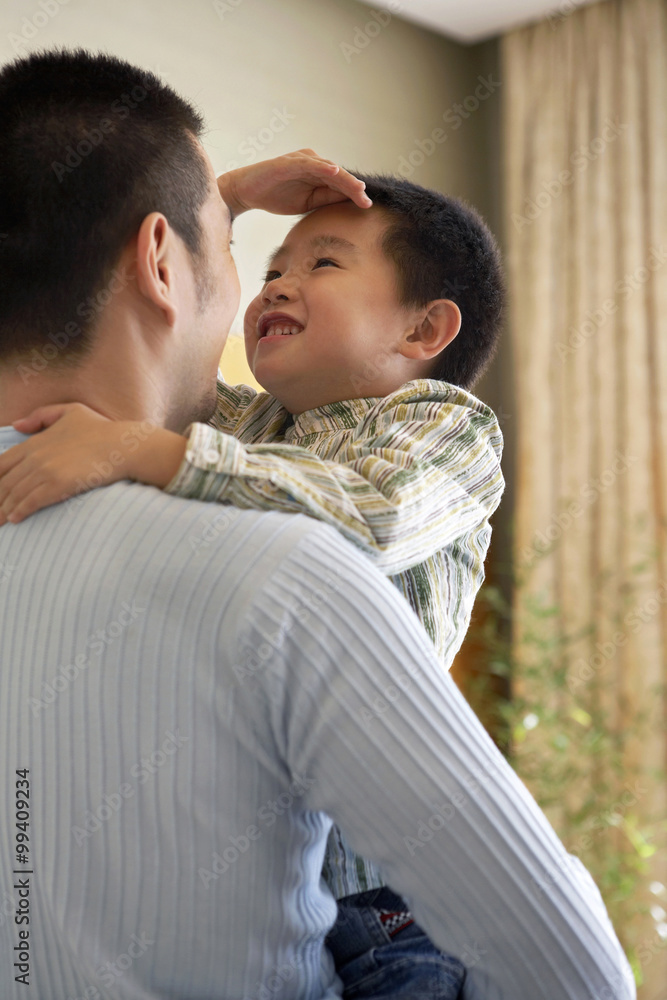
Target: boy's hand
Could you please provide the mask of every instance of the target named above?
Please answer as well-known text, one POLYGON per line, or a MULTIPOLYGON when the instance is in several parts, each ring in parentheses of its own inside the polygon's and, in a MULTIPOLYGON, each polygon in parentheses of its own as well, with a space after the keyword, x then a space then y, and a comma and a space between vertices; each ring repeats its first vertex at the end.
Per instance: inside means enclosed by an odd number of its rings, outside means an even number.
POLYGON ((218 188, 223 199, 235 217, 248 209, 258 208, 277 214, 291 215, 304 213, 323 206, 350 200, 363 209, 373 204, 364 192, 365 184, 332 161, 322 158, 310 149, 304 149, 236 169, 218 176, 218 188))
POLYGON ((34 435, 0 455, 0 526, 9 521, 16 523, 46 506, 62 501, 73 495, 126 478, 134 478, 160 486, 166 485, 175 474, 186 449, 187 439, 146 422, 112 421, 81 403, 66 403, 42 407, 14 423, 15 430, 34 435), (157 442, 158 435, 166 440, 157 442))

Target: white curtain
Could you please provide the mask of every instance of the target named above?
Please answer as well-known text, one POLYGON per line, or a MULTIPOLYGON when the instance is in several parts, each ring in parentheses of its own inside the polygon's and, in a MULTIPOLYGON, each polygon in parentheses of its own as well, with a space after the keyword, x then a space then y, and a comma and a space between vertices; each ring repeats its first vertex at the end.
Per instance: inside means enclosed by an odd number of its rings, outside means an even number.
MULTIPOLYGON (((665 1000, 667 989, 667 881, 667 796, 662 771, 667 763, 666 697, 667 661, 667 0, 613 0, 581 8, 567 2, 543 23, 509 33, 501 40, 506 244, 510 295, 509 319, 515 362, 517 461, 514 555, 519 581, 515 595, 513 640, 518 663, 517 692, 581 721, 582 744, 571 749, 579 764, 568 798, 549 813, 557 829, 576 802, 586 802, 611 780, 618 781, 616 817, 593 843, 593 853, 611 849, 639 829, 651 832, 638 856, 648 868, 637 889, 646 911, 617 929, 644 981, 639 993, 647 1000, 665 1000), (536 687, 527 663, 535 598, 557 609, 546 625, 556 634, 580 634, 569 646, 566 683, 559 688, 536 687), (635 785, 633 803, 621 778, 604 776, 605 758, 591 753, 591 771, 583 774, 587 718, 593 708, 602 709, 635 785)), ((539 740, 539 725, 530 740, 539 740)))

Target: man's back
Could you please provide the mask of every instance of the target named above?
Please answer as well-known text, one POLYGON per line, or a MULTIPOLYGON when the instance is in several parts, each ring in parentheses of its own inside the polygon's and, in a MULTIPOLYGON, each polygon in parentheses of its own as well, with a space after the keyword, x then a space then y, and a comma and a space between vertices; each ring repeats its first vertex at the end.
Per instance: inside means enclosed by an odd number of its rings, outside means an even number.
MULTIPOLYGON (((560 998, 594 995, 626 970, 593 886, 570 860, 438 665, 430 643, 401 597, 336 533, 302 517, 237 511, 172 498, 150 488, 121 483, 0 530, 0 726, 3 767, 0 777, 0 994, 4 1000, 126 997, 234 1000, 271 995, 313 1000, 339 995, 322 939, 335 918, 335 903, 319 879, 331 814, 358 850, 381 865, 392 886, 407 896, 431 937, 469 966, 465 997, 560 998), (30 815, 26 842, 14 822, 24 823, 26 798, 30 815), (29 989, 19 982, 25 957, 29 989)), ((631 997, 631 988, 618 980, 615 997, 631 997)))
MULTIPOLYGON (((11 871, 26 868, 30 891, 30 993, 16 983, 6 960, 20 937, 8 904, 2 909, 0 995, 59 1000, 116 985, 122 996, 252 996, 260 974, 271 974, 284 916, 294 907, 298 870, 285 870, 284 896, 267 867, 274 852, 253 850, 260 836, 287 850, 297 869, 315 841, 325 839, 329 821, 311 815, 304 825, 299 808, 272 808, 279 761, 254 762, 252 753, 240 756, 233 718, 234 688, 248 666, 233 661, 248 604, 243 586, 256 589, 311 525, 305 519, 237 512, 170 498, 152 489, 122 483, 73 504, 50 509, 29 523, 0 533, 0 560, 6 575, 2 588, 1 671, 3 752, 2 817, 13 816, 16 771, 30 770, 29 864, 15 863, 15 830, 3 823, 2 882, 18 909, 20 893, 11 887, 11 871), (244 955, 249 946, 250 981, 238 981, 230 956, 244 955), (224 533, 225 546, 210 544, 224 533)), ((333 919, 335 904, 315 896, 307 906, 324 933, 333 919)), ((284 932, 291 942, 307 932, 297 908, 284 932)), ((308 780, 293 787, 293 804, 301 803, 308 780)))

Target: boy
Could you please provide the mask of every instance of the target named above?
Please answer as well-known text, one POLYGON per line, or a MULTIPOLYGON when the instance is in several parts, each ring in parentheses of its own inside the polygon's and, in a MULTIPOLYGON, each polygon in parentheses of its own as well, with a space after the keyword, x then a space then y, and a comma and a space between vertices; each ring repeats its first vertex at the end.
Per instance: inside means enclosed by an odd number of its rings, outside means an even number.
MULTIPOLYGON (((347 203, 316 210, 299 221, 272 257, 263 287, 245 314, 245 345, 250 368, 267 393, 218 383, 218 407, 209 425, 195 424, 182 435, 156 428, 133 453, 122 453, 123 436, 133 425, 113 423, 77 404, 45 408, 13 426, 28 433, 57 421, 55 429, 6 453, 42 444, 41 479, 31 472, 29 503, 11 521, 74 492, 95 459, 107 460, 113 448, 122 457, 105 481, 132 478, 184 496, 248 507, 306 513, 332 524, 367 553, 404 594, 422 621, 448 670, 465 636, 490 537, 489 520, 504 490, 500 464, 502 437, 493 412, 469 392, 492 357, 499 331, 503 292, 499 253, 490 232, 476 213, 464 204, 400 179, 362 176, 374 207, 365 210, 347 203), (62 441, 71 440, 69 451, 54 452, 59 427, 62 441)), ((385 887, 376 867, 356 856, 335 827, 330 836, 323 876, 339 902, 339 918, 328 940, 347 992, 417 1000, 422 996, 457 997, 465 971, 461 963, 440 954, 413 923, 407 904, 385 887)), ((8 511, 0 482, 0 509, 8 511)))

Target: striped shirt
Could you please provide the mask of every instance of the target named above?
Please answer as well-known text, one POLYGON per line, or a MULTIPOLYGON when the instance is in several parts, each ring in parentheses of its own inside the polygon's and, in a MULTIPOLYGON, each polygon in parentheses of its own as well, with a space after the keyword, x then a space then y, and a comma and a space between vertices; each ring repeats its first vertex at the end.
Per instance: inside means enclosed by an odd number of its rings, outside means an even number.
MULTIPOLYGON (((219 381, 217 410, 209 424, 191 424, 185 458, 166 491, 181 496, 232 504, 242 508, 302 512, 333 526, 363 551, 408 600, 430 635, 445 670, 449 669, 468 628, 475 596, 484 578, 484 562, 491 535, 489 518, 499 504, 504 485, 501 469, 502 437, 494 412, 472 394, 454 385, 434 380, 414 380, 386 397, 355 399, 328 404, 299 414, 294 419, 274 397, 245 386, 232 387, 219 381)), ((385 884, 377 868, 351 850, 337 827, 332 828, 323 874, 333 893, 339 898, 385 884)))
MULTIPOLYGON (((336 531, 307 517, 222 508, 174 497, 147 486, 120 482, 0 528, 0 991, 1 1000, 266 1000, 332 1000, 343 992, 322 941, 335 919, 336 903, 319 875, 331 820, 340 824, 359 853, 375 860, 434 941, 465 964, 464 1000, 634 1000, 633 978, 592 879, 576 859, 568 855, 527 790, 500 754, 440 664, 419 622, 393 586, 336 531), (383 713, 376 707, 393 683, 402 692, 383 713)), ((13 428, 0 428, 0 450, 23 439, 13 428)))

